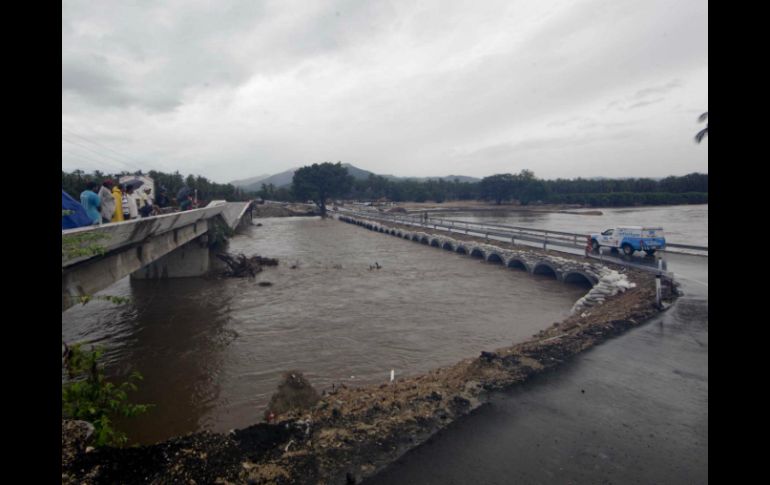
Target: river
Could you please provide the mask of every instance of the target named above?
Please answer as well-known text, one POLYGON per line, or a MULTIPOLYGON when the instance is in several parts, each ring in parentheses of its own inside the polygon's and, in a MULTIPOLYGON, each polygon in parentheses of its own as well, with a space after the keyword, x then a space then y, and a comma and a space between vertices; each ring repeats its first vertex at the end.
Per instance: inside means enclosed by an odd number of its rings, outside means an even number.
POLYGON ((195 278, 153 281, 123 279, 102 293, 130 297, 130 304, 117 306, 98 300, 62 313, 62 337, 67 342, 87 341, 103 346, 108 376, 123 376, 135 369, 144 375, 135 401, 155 404, 150 411, 127 426, 130 439, 147 444, 196 430, 226 431, 261 421, 264 409, 283 372, 295 369, 303 372, 319 390, 336 384, 361 385, 388 381, 391 368, 397 377, 413 375, 519 341, 564 318, 587 288, 559 283, 545 276, 535 276, 335 221, 316 218, 267 218, 231 240, 230 251, 279 258, 280 266, 267 268, 254 279, 195 278), (376 261, 383 269, 370 270, 376 261), (259 286, 258 282, 271 282, 272 286, 259 286))
POLYGON ((623 208, 602 208, 587 210, 575 210, 570 213, 559 213, 524 211, 508 211, 438 212, 431 216, 480 223, 493 223, 532 228, 585 234, 604 231, 606 229, 621 226, 642 226, 663 227, 667 242, 672 243, 703 246, 708 246, 708 204, 698 205, 623 208), (589 215, 597 210, 603 215, 589 215))

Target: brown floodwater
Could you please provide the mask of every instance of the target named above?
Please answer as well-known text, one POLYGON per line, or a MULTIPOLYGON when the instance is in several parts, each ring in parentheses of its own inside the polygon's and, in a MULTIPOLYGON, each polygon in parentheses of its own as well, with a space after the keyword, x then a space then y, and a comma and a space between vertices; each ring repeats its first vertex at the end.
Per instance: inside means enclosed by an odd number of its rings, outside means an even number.
POLYGON ((225 431, 261 421, 266 405, 283 372, 295 369, 303 372, 319 391, 335 384, 358 385, 387 382, 392 368, 398 377, 415 375, 526 338, 566 316, 574 302, 588 290, 584 287, 560 283, 546 276, 538 276, 332 220, 313 218, 267 218, 231 240, 229 251, 279 258, 278 267, 268 267, 254 279, 193 278, 156 281, 121 280, 102 293, 130 297, 130 304, 118 306, 98 301, 62 313, 62 335, 65 342, 87 341, 103 346, 108 376, 123 376, 136 369, 145 376, 134 400, 156 405, 145 416, 131 420, 127 428, 131 439, 146 444, 197 430, 225 431), (369 270, 377 262, 382 269, 369 270), (273 286, 258 286, 261 281, 273 286))

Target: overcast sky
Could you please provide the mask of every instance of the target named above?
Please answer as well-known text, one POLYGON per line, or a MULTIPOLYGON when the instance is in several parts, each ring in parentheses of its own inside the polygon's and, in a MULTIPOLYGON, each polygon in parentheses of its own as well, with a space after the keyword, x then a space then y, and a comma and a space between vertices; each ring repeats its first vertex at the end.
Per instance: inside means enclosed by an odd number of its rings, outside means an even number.
POLYGON ((340 160, 377 173, 410 176, 469 175, 479 177, 531 168, 539 178, 666 176, 708 171, 708 139, 698 146, 692 137, 704 126, 696 117, 708 109, 708 9, 706 0, 591 0, 287 1, 62 1, 62 169, 157 170, 199 174, 221 183, 314 163, 340 160))

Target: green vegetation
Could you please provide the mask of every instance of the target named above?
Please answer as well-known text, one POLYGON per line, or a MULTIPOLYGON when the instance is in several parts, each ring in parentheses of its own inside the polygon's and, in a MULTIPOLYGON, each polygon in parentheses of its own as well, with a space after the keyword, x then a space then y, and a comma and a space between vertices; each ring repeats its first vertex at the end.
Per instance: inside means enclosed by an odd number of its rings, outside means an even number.
POLYGON ((407 180, 392 181, 380 176, 371 176, 367 179, 355 181, 351 190, 345 198, 361 200, 388 200, 396 202, 407 201, 423 202, 429 200, 439 203, 449 200, 489 200, 498 204, 515 201, 523 205, 534 203, 575 204, 594 206, 620 206, 686 204, 700 204, 708 202, 708 174, 691 174, 683 176, 672 176, 657 180, 646 178, 612 179, 566 179, 546 180, 538 179, 532 171, 524 170, 517 174, 498 174, 486 177, 479 182, 468 182, 433 180, 422 182, 407 180))
POLYGON ((90 256, 103 255, 107 248, 97 243, 109 237, 104 234, 88 232, 90 233, 64 235, 62 238, 62 260, 65 261, 84 256, 90 256))
POLYGON ((522 205, 526 205, 531 202, 545 199, 547 192, 546 186, 544 182, 537 179, 532 171, 524 170, 515 175, 509 174, 499 174, 483 178, 479 185, 479 192, 480 198, 487 200, 493 200, 499 205, 503 201, 514 199, 518 200, 522 205))
POLYGON ((65 418, 84 420, 93 424, 95 429, 95 446, 124 446, 127 442, 126 434, 114 428, 113 421, 115 417, 133 417, 146 412, 152 405, 142 404, 133 404, 128 402, 128 393, 137 389, 136 383, 142 379, 141 373, 133 372, 126 381, 118 384, 108 382, 105 378, 103 369, 98 362, 103 352, 99 349, 85 350, 78 344, 69 347, 65 345, 63 366, 66 371, 66 380, 62 385, 62 413, 65 418))
POLYGON ((334 164, 328 162, 299 168, 293 175, 292 190, 295 197, 300 200, 312 199, 320 209, 322 217, 326 215, 326 201, 330 198, 341 197, 349 192, 353 184, 353 177, 349 175, 347 168, 343 167, 340 162, 334 164))
MULTIPOLYGON (((185 184, 198 191, 199 200, 223 199, 231 201, 246 200, 255 196, 278 201, 320 201, 322 188, 326 198, 322 205, 330 198, 376 201, 385 200, 396 202, 412 201, 417 202, 433 201, 437 203, 460 200, 488 200, 500 204, 504 202, 516 202, 523 205, 536 203, 577 204, 596 206, 651 205, 708 203, 708 174, 693 173, 683 176, 672 176, 657 180, 648 178, 608 179, 562 179, 548 180, 538 179, 531 170, 523 170, 517 174, 496 174, 476 182, 462 182, 458 180, 430 179, 423 181, 407 179, 391 179, 373 174, 367 178, 353 180, 341 164, 324 163, 304 167, 296 172, 300 174, 292 186, 278 187, 265 183, 257 193, 247 193, 229 184, 215 184, 202 177, 184 177, 177 172, 173 174, 151 171, 147 174, 156 180, 156 186, 165 185, 171 198, 185 184)), ((77 197, 89 179, 103 180, 108 175, 97 172, 91 175, 76 171, 72 173, 62 172, 62 189, 77 197)), ((707 126, 698 136, 707 136, 707 126)), ((701 118, 705 120, 706 112, 701 118)))
POLYGON ((222 249, 226 246, 228 239, 232 238, 235 234, 235 230, 230 227, 220 218, 214 218, 209 222, 210 226, 208 232, 208 247, 212 250, 218 251, 222 249))

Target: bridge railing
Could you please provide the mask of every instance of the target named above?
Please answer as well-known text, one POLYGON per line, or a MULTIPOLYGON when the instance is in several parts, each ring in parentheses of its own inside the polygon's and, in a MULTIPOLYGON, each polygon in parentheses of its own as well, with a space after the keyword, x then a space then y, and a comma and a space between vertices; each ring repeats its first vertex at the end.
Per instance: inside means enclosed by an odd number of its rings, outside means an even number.
MULTIPOLYGON (((229 224, 234 220, 240 218, 247 207, 249 203, 229 203, 225 201, 212 201, 208 206, 201 208, 120 222, 62 230, 62 239, 73 237, 86 241, 84 245, 98 246, 105 253, 142 242, 148 238, 159 235, 212 218, 221 214, 229 224)), ((68 267, 96 256, 98 254, 92 254, 80 256, 73 256, 62 254, 62 268, 68 267)))
MULTIPOLYGON (((342 210, 363 217, 401 224, 445 229, 454 232, 472 233, 479 235, 501 237, 514 243, 518 240, 541 244, 545 247, 554 246, 583 249, 586 245, 587 234, 576 233, 491 223, 480 223, 444 218, 428 217, 426 221, 423 217, 411 214, 395 213, 390 214, 371 211, 359 211, 347 209, 342 210)), ((704 246, 686 245, 666 242, 666 249, 682 249, 708 253, 708 247, 704 246)))

